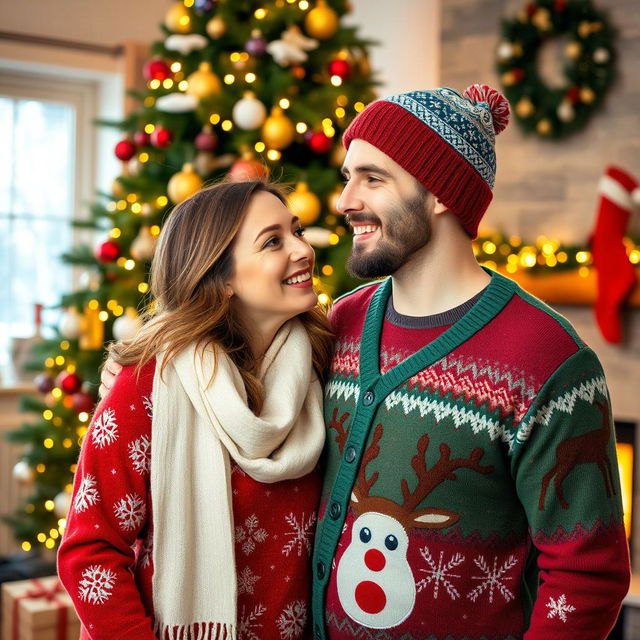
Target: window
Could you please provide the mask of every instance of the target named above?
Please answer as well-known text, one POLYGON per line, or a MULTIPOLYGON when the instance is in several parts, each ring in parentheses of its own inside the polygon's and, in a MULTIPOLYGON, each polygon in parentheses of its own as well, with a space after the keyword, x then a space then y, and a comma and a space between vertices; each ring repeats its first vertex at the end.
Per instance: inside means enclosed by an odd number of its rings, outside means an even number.
POLYGON ((58 304, 62 295, 73 289, 75 273, 60 261, 60 256, 76 242, 92 242, 86 231, 73 230, 70 221, 87 216, 87 204, 94 196, 96 181, 97 130, 92 122, 101 114, 97 108, 100 92, 99 82, 94 78, 0 68, 0 386, 14 381, 11 352, 16 339, 31 337, 35 331, 35 304, 45 304, 43 326, 56 326, 59 311, 45 308, 58 304))

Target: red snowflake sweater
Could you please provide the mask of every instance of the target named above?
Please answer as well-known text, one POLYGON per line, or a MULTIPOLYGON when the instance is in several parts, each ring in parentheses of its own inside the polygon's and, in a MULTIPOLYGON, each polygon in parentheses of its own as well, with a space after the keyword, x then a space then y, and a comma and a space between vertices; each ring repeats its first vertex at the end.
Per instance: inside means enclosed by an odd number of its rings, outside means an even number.
MULTIPOLYGON (((133 367, 125 367, 110 392, 98 406, 84 441, 75 478, 73 496, 65 533, 58 555, 58 574, 70 595, 84 627, 82 637, 94 640, 153 640, 152 550, 153 512, 150 493, 151 395, 155 365, 154 361, 144 367, 137 381, 133 367)), ((317 470, 302 479, 271 484, 257 483, 233 463, 232 483, 238 594, 237 635, 239 640, 295 639, 307 637, 307 623, 310 594, 310 553, 320 487, 320 476, 317 470)))

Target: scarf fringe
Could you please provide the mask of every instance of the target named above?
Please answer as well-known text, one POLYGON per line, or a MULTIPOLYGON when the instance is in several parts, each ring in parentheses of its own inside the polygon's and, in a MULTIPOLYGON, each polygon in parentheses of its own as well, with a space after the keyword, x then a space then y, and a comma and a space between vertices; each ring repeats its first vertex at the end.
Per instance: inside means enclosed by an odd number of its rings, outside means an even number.
POLYGON ((236 640, 236 629, 234 625, 227 623, 201 622, 196 622, 186 625, 169 625, 156 621, 154 625, 154 632, 159 640, 236 640))

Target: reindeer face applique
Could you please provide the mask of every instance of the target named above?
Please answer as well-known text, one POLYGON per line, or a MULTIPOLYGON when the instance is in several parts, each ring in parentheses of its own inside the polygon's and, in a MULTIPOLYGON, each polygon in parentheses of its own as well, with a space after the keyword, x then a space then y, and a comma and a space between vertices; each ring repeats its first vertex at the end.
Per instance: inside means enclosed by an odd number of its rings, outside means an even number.
MULTIPOLYGON (((456 480, 455 470, 468 469, 484 474, 493 472, 493 467, 479 464, 484 452, 481 448, 475 448, 467 458, 451 458, 449 445, 441 443, 439 460, 429 469, 425 457, 429 444, 427 433, 419 439, 411 464, 419 480, 416 487, 412 492, 406 479, 401 480, 403 500, 401 504, 384 497, 370 496, 370 491, 378 479, 378 471, 367 477, 366 466, 379 455, 380 449, 378 445, 383 435, 383 427, 379 423, 374 430, 372 441, 363 456, 358 477, 351 496, 351 506, 357 517, 352 526, 351 541, 338 563, 336 578, 338 597, 344 610, 350 618, 368 628, 390 628, 398 625, 409 617, 415 605, 416 595, 416 583, 407 556, 410 542, 409 533, 412 528, 447 528, 459 521, 459 514, 440 508, 416 509, 434 489, 447 480, 456 480)), ((336 439, 341 453, 347 440, 344 423, 347 413, 338 420, 336 409, 329 426, 338 432, 336 439)))

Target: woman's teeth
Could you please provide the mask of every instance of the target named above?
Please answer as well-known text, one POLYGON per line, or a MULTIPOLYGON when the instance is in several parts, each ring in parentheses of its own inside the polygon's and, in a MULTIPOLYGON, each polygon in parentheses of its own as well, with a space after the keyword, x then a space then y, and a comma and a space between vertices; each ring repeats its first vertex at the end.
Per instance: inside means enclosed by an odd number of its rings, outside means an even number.
POLYGON ((296 284, 301 283, 307 281, 311 278, 311 272, 305 272, 307 273, 300 274, 296 276, 289 278, 284 281, 285 284, 296 284))

